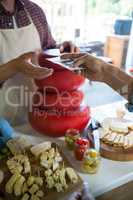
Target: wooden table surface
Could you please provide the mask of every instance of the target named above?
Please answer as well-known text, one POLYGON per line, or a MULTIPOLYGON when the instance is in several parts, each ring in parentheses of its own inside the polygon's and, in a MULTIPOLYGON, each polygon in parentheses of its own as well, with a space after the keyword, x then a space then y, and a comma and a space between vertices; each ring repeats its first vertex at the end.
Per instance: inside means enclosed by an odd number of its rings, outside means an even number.
POLYGON ((133 200, 133 181, 130 182, 119 187, 111 191, 100 196, 95 199, 98 200, 133 200))

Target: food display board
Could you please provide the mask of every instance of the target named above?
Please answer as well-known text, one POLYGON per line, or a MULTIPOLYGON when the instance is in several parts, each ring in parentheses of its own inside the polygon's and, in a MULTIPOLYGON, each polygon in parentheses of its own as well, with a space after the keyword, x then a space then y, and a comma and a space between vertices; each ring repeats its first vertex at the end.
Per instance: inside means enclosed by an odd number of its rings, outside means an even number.
POLYGON ((133 161, 133 148, 127 149, 126 150, 120 147, 113 147, 109 145, 104 143, 105 142, 101 142, 101 146, 100 153, 102 157, 112 160, 119 161, 133 161))
MULTIPOLYGON (((0 160, 0 169, 4 174, 4 178, 0 185, 0 198, 4 200, 42 200, 40 199, 47 200, 58 200, 63 199, 63 200, 74 192, 82 189, 82 180, 72 167, 68 160, 66 158, 62 150, 57 144, 48 142, 47 141, 45 146, 43 143, 38 145, 32 146, 32 144, 28 146, 25 145, 25 148, 22 148, 22 146, 11 141, 8 146, 9 150, 12 148, 12 153, 9 151, 6 157, 0 160), (55 177, 56 181, 50 186, 51 183, 46 175, 47 170, 47 174, 51 172, 51 178, 57 171, 61 174, 59 170, 62 170, 63 175, 59 179, 58 174, 55 177), (22 178, 18 183, 14 184, 10 183, 11 177, 15 176, 18 172, 22 178), (51 158, 54 159, 54 154, 56 154, 56 159, 50 163, 51 167, 47 167, 48 162, 46 162, 46 154, 48 160, 49 153, 51 154, 51 158), (43 181, 43 182, 39 179, 34 179, 34 184, 29 183, 27 179, 30 177, 29 181, 32 182, 31 178, 40 177, 43 181), (35 195, 35 190, 37 194, 41 196, 39 198, 35 195), (15 164, 16 168, 13 166, 16 161, 20 163, 15 164), (41 181, 38 184, 35 180, 41 181), (16 188, 20 183, 21 187, 16 188), (25 157, 25 163, 22 161, 25 157), (18 153, 14 152, 18 149, 18 153), (61 184, 65 184, 62 188, 61 184), (48 149, 50 143, 51 147, 48 149), (55 185, 57 186, 58 183, 58 187, 53 186, 55 185), (28 184, 28 190, 26 188, 28 184), (21 166, 18 165, 21 164, 21 166)), ((50 161, 50 156, 49 159, 50 161)))
POLYGON ((103 128, 99 129, 100 135, 100 150, 101 156, 102 156, 108 159, 118 161, 133 161, 133 122, 123 119, 112 118, 108 118, 104 120, 103 124, 103 128))

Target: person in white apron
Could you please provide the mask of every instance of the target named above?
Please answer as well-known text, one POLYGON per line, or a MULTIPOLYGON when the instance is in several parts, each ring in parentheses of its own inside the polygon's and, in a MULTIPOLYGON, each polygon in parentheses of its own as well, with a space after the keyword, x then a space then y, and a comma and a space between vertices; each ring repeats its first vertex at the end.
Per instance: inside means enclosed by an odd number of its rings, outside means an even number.
MULTIPOLYGON (((41 45, 38 31, 37 30, 28 12, 27 13, 27 14, 30 20, 30 25, 21 28, 17 28, 14 18, 14 29, 0 29, 0 65, 1 65, 25 53, 37 50, 37 49, 41 49, 41 45)), ((6 118, 12 125, 19 125, 23 123, 27 120, 27 110, 25 106, 23 107, 17 106, 15 107, 10 105, 8 105, 4 98, 2 104, 2 110, 0 114, 1 116, 6 118)), ((27 86, 30 91, 32 91, 35 89, 33 80, 28 78, 21 73, 19 73, 6 81, 0 92, 2 97, 5 97, 5 95, 8 89, 14 86, 27 86)), ((20 100, 20 91, 18 90, 13 90, 10 94, 10 100, 16 104, 19 104, 20 100)))

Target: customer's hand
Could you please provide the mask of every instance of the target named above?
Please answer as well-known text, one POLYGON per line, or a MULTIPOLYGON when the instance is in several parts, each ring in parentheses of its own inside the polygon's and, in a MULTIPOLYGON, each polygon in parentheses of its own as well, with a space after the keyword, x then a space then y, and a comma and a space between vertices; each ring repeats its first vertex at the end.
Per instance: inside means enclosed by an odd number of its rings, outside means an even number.
POLYGON ((87 77, 89 80, 96 81, 103 81, 104 75, 104 71, 103 67, 104 63, 102 60, 95 57, 89 54, 81 53, 68 53, 61 55, 61 59, 70 59, 74 60, 74 67, 82 67, 87 69, 87 77))
POLYGON ((74 192, 70 197, 68 200, 94 200, 94 198, 91 193, 90 193, 88 184, 86 183, 84 183, 83 188, 81 192, 74 192))
POLYGON ((38 66, 38 65, 32 63, 32 60, 37 60, 35 59, 36 53, 32 52, 30 52, 25 54, 24 54, 21 56, 17 58, 12 61, 11 60, 11 65, 13 65, 16 71, 19 72, 23 73, 25 75, 35 79, 47 78, 48 76, 52 75, 53 71, 53 69, 50 69, 38 66))
POLYGON ((63 42, 60 46, 60 53, 66 53, 64 52, 69 53, 67 52, 72 53, 79 53, 80 51, 80 49, 74 44, 70 41, 67 41, 63 42))

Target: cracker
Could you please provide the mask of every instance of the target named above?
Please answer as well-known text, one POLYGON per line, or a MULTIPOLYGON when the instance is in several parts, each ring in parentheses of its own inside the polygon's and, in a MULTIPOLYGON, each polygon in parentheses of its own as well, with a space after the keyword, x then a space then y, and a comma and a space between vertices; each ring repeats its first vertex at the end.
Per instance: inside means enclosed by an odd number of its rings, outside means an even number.
POLYGON ((109 133, 105 135, 102 139, 102 141, 107 142, 108 142, 109 137, 110 139, 110 134, 112 133, 109 133))
POLYGON ((127 135, 127 137, 129 141, 129 147, 132 147, 133 145, 133 133, 131 131, 131 133, 127 135))
POLYGON ((120 139, 118 145, 121 147, 123 147, 124 143, 124 140, 125 136, 124 135, 120 135, 120 139))
POLYGON ((112 132, 110 135, 109 139, 108 140, 110 144, 113 144, 116 137, 117 137, 117 133, 116 132, 112 132))
POLYGON ((115 145, 113 146, 118 146, 120 138, 121 137, 120 134, 117 134, 116 138, 115 139, 113 144, 115 145))
POLYGON ((129 147, 129 138, 126 136, 125 135, 124 142, 124 149, 130 148, 129 147))

